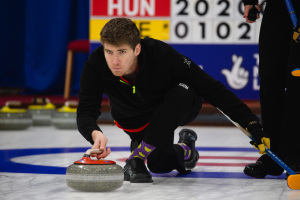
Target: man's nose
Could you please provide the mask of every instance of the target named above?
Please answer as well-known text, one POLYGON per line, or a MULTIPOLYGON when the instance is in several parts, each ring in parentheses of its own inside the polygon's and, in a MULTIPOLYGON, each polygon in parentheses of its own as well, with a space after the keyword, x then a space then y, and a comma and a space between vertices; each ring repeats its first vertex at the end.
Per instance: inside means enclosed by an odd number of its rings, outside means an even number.
POLYGON ((120 62, 118 56, 113 56, 112 61, 113 66, 114 65, 118 65, 120 62))

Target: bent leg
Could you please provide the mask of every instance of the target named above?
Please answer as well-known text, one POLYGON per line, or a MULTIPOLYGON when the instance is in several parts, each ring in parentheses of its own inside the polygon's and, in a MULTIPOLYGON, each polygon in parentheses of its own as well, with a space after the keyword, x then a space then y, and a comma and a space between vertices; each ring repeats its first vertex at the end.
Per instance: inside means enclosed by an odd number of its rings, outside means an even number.
POLYGON ((146 131, 144 141, 158 148, 167 153, 171 153, 173 148, 174 133, 175 129, 179 126, 183 126, 189 123, 194 120, 198 113, 202 105, 202 101, 200 96, 191 88, 186 89, 185 87, 179 86, 175 86, 166 96, 164 101, 154 112, 150 123, 146 131))
POLYGON ((176 144, 173 144, 174 140, 174 132, 177 127, 185 125, 191 122, 197 116, 202 105, 201 97, 190 87, 184 87, 179 85, 174 88, 166 95, 164 103, 155 110, 151 120, 150 124, 145 133, 145 137, 143 141, 156 147, 156 149, 149 155, 148 160, 148 165, 149 169, 153 172, 160 173, 169 172, 175 169, 181 173, 187 173, 187 172, 184 166, 184 153, 183 148, 176 144))

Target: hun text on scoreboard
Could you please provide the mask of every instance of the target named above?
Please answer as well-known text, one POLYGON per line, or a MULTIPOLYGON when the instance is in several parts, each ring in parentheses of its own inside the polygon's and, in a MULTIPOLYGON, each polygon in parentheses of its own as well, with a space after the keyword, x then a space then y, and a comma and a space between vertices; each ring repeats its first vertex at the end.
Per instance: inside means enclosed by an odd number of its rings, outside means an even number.
POLYGON ((89 36, 92 50, 100 45, 100 32, 102 28, 111 18, 122 17, 130 18, 137 26, 140 31, 142 38, 146 36, 160 40, 168 43, 181 53, 189 57, 197 64, 214 77, 223 83, 242 99, 258 99, 259 95, 258 62, 259 64, 258 51, 258 42, 261 19, 258 19, 256 23, 251 24, 247 23, 243 17, 244 13, 244 6, 241 0, 90 0, 90 27, 89 36))

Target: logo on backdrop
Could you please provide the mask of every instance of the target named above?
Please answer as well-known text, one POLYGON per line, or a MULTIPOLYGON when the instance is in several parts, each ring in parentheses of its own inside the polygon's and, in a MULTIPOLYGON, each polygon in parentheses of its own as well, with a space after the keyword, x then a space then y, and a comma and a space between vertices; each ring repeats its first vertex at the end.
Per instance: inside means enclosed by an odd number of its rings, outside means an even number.
POLYGON ((239 90, 245 87, 247 84, 249 80, 249 71, 248 71, 244 68, 241 65, 243 61, 243 57, 242 56, 238 56, 234 54, 233 56, 232 54, 232 59, 233 65, 231 70, 227 69, 224 69, 220 72, 226 77, 227 82, 230 87, 234 89, 239 90))

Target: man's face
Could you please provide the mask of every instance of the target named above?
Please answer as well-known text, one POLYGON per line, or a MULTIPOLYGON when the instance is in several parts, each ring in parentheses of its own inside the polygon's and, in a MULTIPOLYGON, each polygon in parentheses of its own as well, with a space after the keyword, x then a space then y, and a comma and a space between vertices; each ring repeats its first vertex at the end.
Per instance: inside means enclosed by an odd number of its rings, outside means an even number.
POLYGON ((137 67, 137 56, 139 55, 141 48, 140 44, 138 44, 134 50, 128 45, 115 46, 113 45, 108 44, 104 44, 104 50, 105 58, 109 68, 114 75, 117 76, 121 76, 128 75, 135 72, 137 67))

